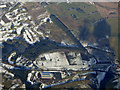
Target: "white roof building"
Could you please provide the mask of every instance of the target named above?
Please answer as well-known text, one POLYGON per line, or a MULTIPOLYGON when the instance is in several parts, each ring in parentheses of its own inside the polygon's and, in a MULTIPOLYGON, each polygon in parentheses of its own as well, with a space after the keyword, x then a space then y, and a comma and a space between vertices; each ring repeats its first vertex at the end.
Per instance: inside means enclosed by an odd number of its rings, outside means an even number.
POLYGON ((61 54, 61 52, 53 52, 55 53, 50 53, 44 54, 39 56, 37 61, 38 65, 43 66, 48 66, 53 67, 56 66, 54 67, 59 66, 57 67, 62 66, 69 65, 69 63, 64 53, 61 54), (41 60, 41 58, 43 58, 44 56, 45 60, 41 60))
POLYGON ((5 8, 7 6, 4 4, 2 5, 0 5, 0 8, 5 8))
POLYGON ((6 23, 2 20, 1 19, 0 24, 4 25, 6 23))

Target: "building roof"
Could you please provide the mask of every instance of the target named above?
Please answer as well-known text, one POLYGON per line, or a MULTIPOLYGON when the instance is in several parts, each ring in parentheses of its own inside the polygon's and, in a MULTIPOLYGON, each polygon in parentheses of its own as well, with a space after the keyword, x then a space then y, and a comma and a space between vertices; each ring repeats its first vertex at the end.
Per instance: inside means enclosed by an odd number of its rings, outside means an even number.
POLYGON ((50 72, 41 72, 42 75, 49 75, 53 73, 50 72))
POLYGON ((8 20, 8 19, 4 14, 2 17, 2 20, 6 23, 10 22, 10 20, 8 20))
POLYGON ((41 78, 47 79, 50 78, 48 79, 53 78, 53 74, 50 72, 41 72, 41 78))

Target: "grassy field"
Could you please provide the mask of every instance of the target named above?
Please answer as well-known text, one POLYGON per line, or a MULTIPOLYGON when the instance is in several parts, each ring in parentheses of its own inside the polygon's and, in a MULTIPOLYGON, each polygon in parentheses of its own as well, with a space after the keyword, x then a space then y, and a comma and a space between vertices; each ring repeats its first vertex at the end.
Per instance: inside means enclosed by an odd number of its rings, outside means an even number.
POLYGON ((108 23, 111 27, 111 34, 110 41, 110 45, 113 50, 115 50, 116 55, 117 57, 115 58, 118 58, 118 32, 119 34, 118 29, 118 18, 109 18, 107 21, 108 23))
POLYGON ((107 21, 108 23, 111 27, 111 36, 117 36, 118 34, 118 18, 108 18, 107 21))
MULTIPOLYGON (((88 31, 90 35, 89 39, 89 41, 93 41, 90 38, 94 38, 93 34, 94 30, 94 25, 92 24, 102 18, 104 18, 104 15, 102 14, 108 15, 112 10, 116 10, 117 6, 116 5, 118 4, 114 3, 97 3, 97 7, 96 5, 92 5, 88 3, 69 3, 71 4, 65 3, 52 3, 50 4, 49 4, 46 8, 50 14, 54 14, 55 15, 70 29, 74 35, 78 38, 82 28, 85 27, 87 27, 89 31, 88 31), (70 15, 74 15, 77 17, 75 18, 74 18, 70 15), (104 11, 105 9, 105 12, 102 12, 102 10, 104 11), (106 10, 108 9, 109 11, 106 10)), ((117 55, 118 49, 118 45, 117 47, 118 39, 118 20, 116 16, 115 18, 116 14, 114 17, 110 16, 109 15, 107 20, 106 18, 107 23, 110 25, 111 38, 110 36, 110 45, 115 51, 117 55)))
POLYGON ((50 31, 49 39, 50 37, 50 39, 55 41, 61 43, 62 39, 63 40, 73 41, 66 35, 67 34, 63 32, 61 28, 60 28, 56 25, 55 24, 51 24, 47 23, 46 26, 45 30, 46 30, 50 31))
POLYGON ((111 30, 110 45, 112 49, 114 49, 117 56, 118 58, 118 33, 119 35, 118 28, 118 20, 117 15, 118 17, 118 12, 117 7, 118 9, 118 3, 107 2, 105 3, 99 2, 101 3, 97 3, 96 6, 98 10, 102 17, 106 17, 107 16, 108 17, 107 22, 110 26, 111 30), (117 13, 113 15, 108 15, 111 13, 109 12, 113 12, 117 13))
POLYGON ((79 26, 84 26, 85 22, 86 24, 85 19, 88 23, 88 25, 91 32, 93 31, 92 28, 93 28, 92 23, 100 19, 101 17, 99 13, 97 12, 97 8, 94 6, 88 3, 74 3, 70 4, 64 3, 53 3, 48 5, 47 9, 51 15, 52 14, 53 14, 59 17, 65 24, 65 25, 69 27, 75 35, 76 37, 79 32, 79 26), (75 18, 74 18, 70 15, 74 15, 77 17, 75 18), (95 13, 92 13, 93 12, 95 13), (93 14, 90 14, 91 13, 93 14), (89 14, 91 15, 88 15, 89 14))

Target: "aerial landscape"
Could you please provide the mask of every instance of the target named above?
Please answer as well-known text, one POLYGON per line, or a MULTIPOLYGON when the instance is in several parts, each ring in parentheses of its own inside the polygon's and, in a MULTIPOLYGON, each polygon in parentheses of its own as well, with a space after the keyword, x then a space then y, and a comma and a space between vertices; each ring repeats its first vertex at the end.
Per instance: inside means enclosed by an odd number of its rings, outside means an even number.
POLYGON ((84 88, 96 90, 105 90, 120 89, 120 70, 119 41, 120 33, 118 28, 119 21, 120 3, 116 2, 70 2, 69 0, 66 2, 6 2, 0 1, 0 63, 0 89, 11 90, 17 89, 34 90, 49 89, 53 90, 60 89, 64 90, 69 89, 84 89, 84 88))

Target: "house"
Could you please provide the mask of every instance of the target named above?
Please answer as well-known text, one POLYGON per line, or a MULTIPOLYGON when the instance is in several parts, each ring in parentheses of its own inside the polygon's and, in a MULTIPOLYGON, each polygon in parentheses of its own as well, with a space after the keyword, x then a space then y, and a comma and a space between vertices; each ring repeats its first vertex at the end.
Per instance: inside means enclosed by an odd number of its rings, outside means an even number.
POLYGON ((2 17, 2 21, 1 22, 5 23, 9 23, 11 21, 9 20, 8 19, 4 14, 2 17))
POLYGON ((6 5, 5 4, 1 4, 0 7, 1 8, 6 8, 6 5))

